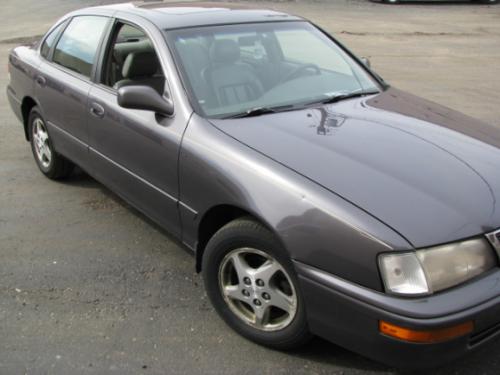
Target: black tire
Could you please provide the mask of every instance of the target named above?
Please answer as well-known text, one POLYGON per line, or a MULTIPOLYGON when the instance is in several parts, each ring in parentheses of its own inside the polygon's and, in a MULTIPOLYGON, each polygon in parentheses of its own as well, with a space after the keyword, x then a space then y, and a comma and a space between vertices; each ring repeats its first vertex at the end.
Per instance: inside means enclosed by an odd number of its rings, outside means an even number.
POLYGON ((46 123, 41 114, 39 109, 35 105, 30 112, 28 122, 28 128, 32 152, 36 162, 41 172, 47 177, 54 180, 66 178, 70 175, 74 167, 74 164, 55 151, 47 129, 46 123), (47 136, 47 138, 44 144, 50 151, 51 156, 49 160, 45 159, 41 159, 37 152, 37 148, 34 133, 36 127, 35 122, 39 121, 41 121, 45 129, 47 136))
POLYGON ((251 218, 246 217, 232 221, 220 229, 209 241, 203 256, 202 269, 204 282, 207 293, 213 305, 218 313, 228 325, 241 335, 259 344, 280 350, 288 350, 296 348, 306 343, 312 336, 309 332, 306 316, 304 303, 292 263, 287 253, 273 234, 265 227, 251 218), (233 312, 224 298, 219 282, 219 271, 223 261, 230 252, 241 248, 253 248, 265 253, 275 259, 287 273, 295 291, 297 304, 294 317, 284 328, 270 332, 253 327, 244 321, 233 312))

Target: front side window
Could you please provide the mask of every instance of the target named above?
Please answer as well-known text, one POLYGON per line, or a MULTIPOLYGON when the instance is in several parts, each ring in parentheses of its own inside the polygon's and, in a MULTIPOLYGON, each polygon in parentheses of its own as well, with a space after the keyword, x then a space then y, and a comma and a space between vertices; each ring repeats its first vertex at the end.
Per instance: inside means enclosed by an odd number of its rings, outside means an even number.
POLYGON ((53 61, 58 64, 87 77, 90 77, 96 53, 101 39, 108 21, 108 17, 98 16, 79 16, 72 19, 59 40, 54 52, 53 61))
POLYGON ((168 42, 174 46, 175 56, 185 83, 201 114, 210 117, 224 118, 258 108, 298 107, 339 95, 348 95, 354 93, 377 92, 380 88, 378 82, 362 67, 329 38, 308 22, 282 22, 213 26, 167 31, 168 42))
POLYGON ((159 93, 163 94, 165 83, 165 79, 157 54, 149 37, 140 28, 124 23, 118 23, 115 28, 104 66, 104 71, 100 83, 117 90, 122 87, 132 85, 143 85, 151 87, 159 93))
POLYGON ((51 31, 47 37, 44 40, 41 47, 40 51, 41 55, 45 58, 48 58, 48 55, 60 31, 63 27, 65 25, 65 21, 51 31))

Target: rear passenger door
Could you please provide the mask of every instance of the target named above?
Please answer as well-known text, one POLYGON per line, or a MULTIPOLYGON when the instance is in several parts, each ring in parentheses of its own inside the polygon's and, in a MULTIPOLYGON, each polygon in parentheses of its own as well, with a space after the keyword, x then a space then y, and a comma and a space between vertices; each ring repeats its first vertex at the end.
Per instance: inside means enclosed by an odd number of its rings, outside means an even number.
POLYGON ((96 60, 96 56, 110 19, 103 16, 75 16, 54 29, 47 37, 42 44, 41 50, 42 60, 35 81, 35 96, 39 102, 48 126, 48 130, 56 150, 86 169, 88 168, 88 152, 87 104, 88 94, 92 84, 91 80, 96 60))
MULTIPOLYGON (((93 172, 98 179, 121 195, 173 234, 180 235, 180 225, 177 207, 179 194, 178 187, 177 162, 181 138, 188 119, 177 113, 171 117, 165 117, 150 111, 124 109, 117 104, 117 89, 127 85, 148 85, 167 97, 165 70, 161 64, 157 49, 150 35, 143 27, 123 20, 116 20, 108 41, 103 47, 103 55, 95 85, 90 89, 88 106, 89 118, 89 156, 93 172)), ((158 40, 156 46, 162 45, 163 40, 158 40)))

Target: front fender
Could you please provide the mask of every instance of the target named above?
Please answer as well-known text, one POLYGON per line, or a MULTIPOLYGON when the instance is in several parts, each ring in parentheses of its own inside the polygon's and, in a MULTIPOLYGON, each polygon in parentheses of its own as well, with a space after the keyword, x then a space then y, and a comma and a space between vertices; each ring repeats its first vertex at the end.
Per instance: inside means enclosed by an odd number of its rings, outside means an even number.
POLYGON ((183 241, 190 247, 195 248, 200 220, 211 207, 224 204, 239 207, 253 214, 273 230, 290 254, 291 258, 318 268, 355 283, 377 290, 382 290, 377 264, 377 254, 384 251, 412 249, 411 245, 401 236, 371 215, 306 178, 237 141, 219 130, 199 116, 194 114, 184 136, 179 161, 179 172, 181 199, 180 209, 183 228, 183 241))

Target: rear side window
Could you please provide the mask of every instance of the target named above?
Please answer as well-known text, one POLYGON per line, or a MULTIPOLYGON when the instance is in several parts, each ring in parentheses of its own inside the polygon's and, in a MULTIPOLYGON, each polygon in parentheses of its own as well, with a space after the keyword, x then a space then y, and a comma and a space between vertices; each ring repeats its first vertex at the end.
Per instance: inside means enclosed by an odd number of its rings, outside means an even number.
POLYGON ((60 24, 60 25, 53 29, 43 42, 41 48, 41 54, 44 58, 48 58, 48 55, 60 31, 66 23, 64 22, 60 24))
POLYGON ((91 72, 98 46, 108 21, 108 17, 96 16, 78 16, 73 19, 65 30, 58 42, 54 52, 53 61, 58 64, 87 77, 90 77, 91 72))

